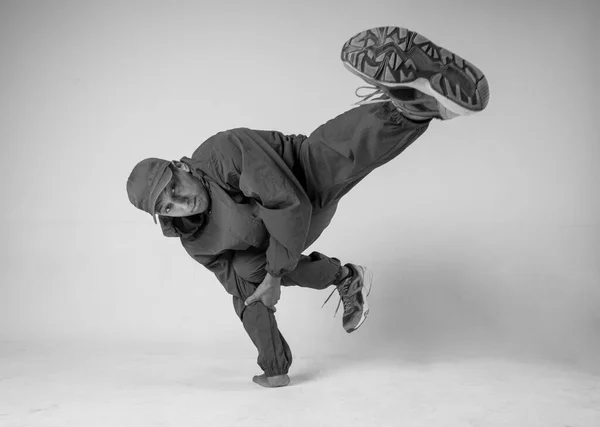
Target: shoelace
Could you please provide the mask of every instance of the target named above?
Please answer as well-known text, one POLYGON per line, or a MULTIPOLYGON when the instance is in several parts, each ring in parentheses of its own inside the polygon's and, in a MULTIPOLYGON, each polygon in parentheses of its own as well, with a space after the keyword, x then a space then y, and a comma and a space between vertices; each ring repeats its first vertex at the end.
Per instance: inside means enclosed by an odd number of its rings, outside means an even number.
MULTIPOLYGON (((392 98, 380 88, 376 86, 360 86, 355 90, 355 95, 361 99, 354 104, 357 105, 361 105, 377 103, 388 102, 392 100, 392 98), (372 92, 364 95, 358 94, 361 89, 371 90, 372 92)), ((414 99, 399 99, 396 101, 405 105, 409 105, 422 106, 428 110, 430 110, 424 106, 425 99, 424 99, 418 97, 414 99)))
POLYGON ((385 102, 389 102, 390 100, 389 96, 386 94, 379 88, 375 86, 360 86, 355 90, 355 95, 361 99, 353 105, 365 105, 369 104, 385 102), (371 90, 372 92, 364 95, 358 94, 361 89, 371 90))
POLYGON ((336 317, 338 310, 343 301, 344 309, 344 313, 351 308, 351 303, 349 299, 343 299, 343 293, 347 293, 352 280, 350 278, 345 280, 345 282, 341 285, 336 286, 336 289, 332 290, 332 291, 323 304, 322 309, 329 300, 336 290, 339 292, 340 298, 333 317, 336 317))
POLYGON ((355 95, 361 99, 353 105, 363 105, 387 102, 391 101, 398 109, 407 110, 411 113, 419 115, 419 118, 435 118, 450 119, 459 115, 446 109, 443 105, 436 103, 435 107, 430 108, 424 101, 428 101, 419 98, 412 100, 394 100, 386 93, 381 89, 375 86, 360 86, 355 90, 355 95), (364 95, 358 94, 361 89, 373 90, 372 92, 364 95))

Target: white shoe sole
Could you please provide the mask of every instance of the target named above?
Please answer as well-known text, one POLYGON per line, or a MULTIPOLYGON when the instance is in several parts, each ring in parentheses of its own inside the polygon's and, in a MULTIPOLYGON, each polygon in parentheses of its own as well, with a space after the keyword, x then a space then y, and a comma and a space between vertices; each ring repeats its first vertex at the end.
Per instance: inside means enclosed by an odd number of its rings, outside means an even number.
POLYGON ((351 330, 346 332, 350 333, 353 332, 359 328, 363 324, 367 317, 369 313, 369 306, 367 297, 368 297, 372 289, 373 275, 371 271, 365 267, 358 265, 353 265, 358 273, 361 280, 363 284, 363 288, 361 290, 362 297, 364 302, 363 306, 363 310, 359 321, 355 327, 351 330))
POLYGON ((437 45, 422 35, 404 28, 396 27, 380 27, 364 31, 349 39, 342 48, 341 57, 343 63, 349 71, 371 84, 388 88, 412 88, 433 97, 447 110, 461 116, 473 114, 484 109, 489 101, 489 86, 486 78, 481 70, 470 62, 442 47, 437 45))
POLYGON ((405 83, 382 83, 362 73, 355 69, 350 65, 344 62, 343 65, 352 73, 366 81, 374 85, 382 85, 391 89, 400 88, 412 88, 417 90, 436 99, 436 101, 448 110, 460 116, 465 116, 472 115, 478 112, 463 107, 438 93, 439 92, 433 90, 430 81, 424 78, 418 78, 411 82, 405 83))

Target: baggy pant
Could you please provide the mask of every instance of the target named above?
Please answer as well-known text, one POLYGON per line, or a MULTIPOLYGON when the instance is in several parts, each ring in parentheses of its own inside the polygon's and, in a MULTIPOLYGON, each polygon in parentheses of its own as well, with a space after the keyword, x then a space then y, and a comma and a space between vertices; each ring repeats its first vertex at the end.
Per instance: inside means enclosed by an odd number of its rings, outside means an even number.
MULTIPOLYGON (((305 247, 309 247, 321 234, 330 222, 342 197, 372 171, 396 157, 428 129, 429 121, 417 123, 405 118, 390 103, 361 106, 346 112, 322 125, 307 138, 294 138, 295 150, 298 164, 294 172, 304 187, 313 205, 313 213, 305 247)), ((258 364, 267 376, 286 374, 292 362, 291 349, 278 329, 274 314, 261 303, 246 307, 242 298, 234 296, 233 301, 236 312, 242 321, 245 329, 258 350, 258 364)), ((325 289, 335 281, 341 271, 341 261, 317 252, 302 256, 295 269, 282 277, 281 282, 282 286, 297 286, 315 289, 325 289)), ((264 251, 256 250, 237 251, 231 262, 241 296, 249 297, 265 277, 266 256, 264 251)))

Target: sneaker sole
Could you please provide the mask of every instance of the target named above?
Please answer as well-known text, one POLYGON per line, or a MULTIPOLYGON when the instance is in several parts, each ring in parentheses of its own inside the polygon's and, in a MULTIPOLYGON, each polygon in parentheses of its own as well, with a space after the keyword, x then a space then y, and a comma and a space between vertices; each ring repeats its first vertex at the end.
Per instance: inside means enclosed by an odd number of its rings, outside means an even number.
POLYGON ((365 267, 353 264, 354 268, 358 273, 361 280, 363 284, 363 287, 361 291, 364 303, 363 306, 363 311, 360 319, 356 326, 352 329, 347 331, 349 333, 353 332, 359 328, 363 324, 367 317, 369 313, 369 307, 367 298, 371 292, 373 279, 372 272, 365 267))
POLYGON ((482 71, 473 64, 448 50, 437 45, 418 33, 399 27, 379 27, 358 33, 344 44, 341 53, 343 63, 349 71, 371 84, 391 88, 410 87, 432 96, 447 109, 459 115, 468 115, 481 111, 487 106, 489 99, 489 85, 482 71))

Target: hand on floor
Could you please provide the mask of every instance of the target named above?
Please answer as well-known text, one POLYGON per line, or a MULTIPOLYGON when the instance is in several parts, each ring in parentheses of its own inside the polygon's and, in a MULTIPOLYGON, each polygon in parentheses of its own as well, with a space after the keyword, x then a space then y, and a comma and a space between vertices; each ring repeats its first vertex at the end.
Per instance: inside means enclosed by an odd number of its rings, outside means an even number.
POLYGON ((283 387, 288 385, 290 383, 290 379, 287 374, 279 375, 271 377, 267 377, 266 374, 261 374, 263 375, 253 377, 253 382, 267 388, 283 387))

